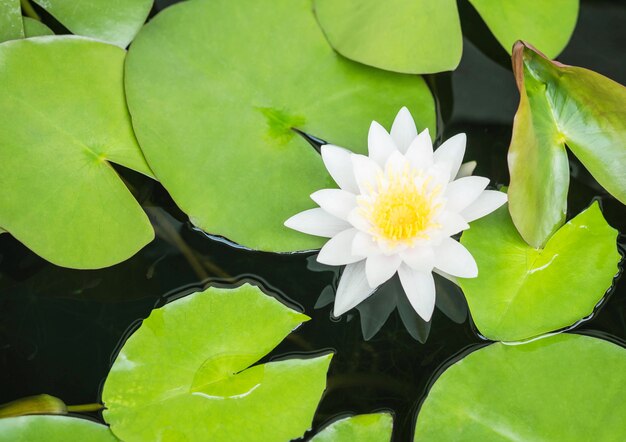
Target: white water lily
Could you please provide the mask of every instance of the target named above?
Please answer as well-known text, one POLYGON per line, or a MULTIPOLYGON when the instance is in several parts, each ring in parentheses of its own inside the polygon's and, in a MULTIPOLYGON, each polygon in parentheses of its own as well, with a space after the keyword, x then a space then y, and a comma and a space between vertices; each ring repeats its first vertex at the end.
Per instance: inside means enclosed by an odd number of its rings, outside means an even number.
POLYGON ((403 107, 397 115, 389 133, 375 121, 371 124, 368 137, 368 156, 353 153, 346 149, 332 145, 322 145, 322 158, 327 169, 340 188, 319 190, 310 196, 320 207, 302 212, 285 221, 286 226, 304 233, 331 238, 320 250, 317 259, 320 263, 331 265, 346 265, 337 290, 333 313, 339 316, 362 302, 397 272, 405 292, 413 308, 424 320, 430 321, 435 305, 435 287, 432 271, 455 281, 453 277, 472 278, 478 274, 476 262, 466 248, 450 237, 469 228, 469 222, 489 214, 507 201, 506 193, 486 189, 489 178, 470 176, 476 163, 462 164, 466 142, 466 134, 459 134, 446 141, 434 152, 428 129, 418 134, 409 110, 403 107))

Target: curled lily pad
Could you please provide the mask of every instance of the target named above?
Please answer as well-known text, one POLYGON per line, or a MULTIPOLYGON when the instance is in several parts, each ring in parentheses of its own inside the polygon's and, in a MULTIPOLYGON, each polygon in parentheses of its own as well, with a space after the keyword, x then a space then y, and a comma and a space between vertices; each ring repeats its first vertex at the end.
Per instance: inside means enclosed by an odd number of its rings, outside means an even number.
POLYGON ((114 433, 123 440, 201 440, 284 441, 300 437, 311 426, 313 415, 325 386, 330 354, 308 359, 287 359, 251 366, 270 351, 293 329, 309 318, 284 306, 274 299, 264 295, 256 287, 245 285, 231 290, 213 288, 182 298, 154 311, 124 345, 114 363, 103 390, 104 416, 114 433))
POLYGON ((71 0, 32 0, 52 15, 73 33, 102 40, 125 48, 140 30, 152 8, 153 0, 91 0, 87 1, 71 0))
POLYGON ((227 0, 191 0, 166 8, 144 27, 130 48, 126 68, 126 90, 135 130, 147 159, 161 182, 195 225, 212 234, 221 235, 250 248, 279 252, 314 249, 324 244, 322 239, 288 229, 282 223, 291 216, 315 205, 308 196, 315 191, 333 185, 319 155, 294 129, 302 131, 330 142, 364 152, 367 144, 367 129, 373 119, 389 124, 403 104, 409 107, 420 128, 434 129, 435 119, 433 98, 421 77, 389 73, 356 64, 337 55, 328 44, 317 24, 309 0, 245 0, 234 2, 227 0))
POLYGON ((117 442, 118 440, 111 432, 108 427, 85 419, 75 418, 64 416, 51 416, 42 415, 38 416, 24 416, 0 419, 0 441, 13 442, 57 442, 78 441, 101 442, 117 442))
POLYGON ((4 41, 18 39, 24 37, 24 30, 21 13, 20 0, 0 0, 0 43, 4 41))
POLYGON ((579 7, 579 0, 508 0, 504 1, 494 0, 469 0, 485 22, 502 47, 511 53, 514 43, 518 40, 524 40, 538 47, 550 58, 554 58, 564 49, 570 38, 576 25, 579 7))
POLYGON ((479 331, 489 339, 507 341, 519 341, 569 326, 591 314, 612 283, 620 258, 616 243, 617 232, 606 223, 596 202, 556 232, 543 249, 538 250, 531 247, 523 241, 512 222, 506 206, 486 217, 473 223, 471 228, 463 234, 461 241, 476 259, 479 271, 477 279, 458 279, 467 299, 472 317, 479 331))
POLYGON ((393 426, 393 417, 388 413, 375 413, 369 414, 358 415, 338 420, 326 427, 312 438, 309 442, 351 442, 355 441, 364 442, 389 442, 391 438, 393 426))
POLYGON ((458 12, 455 0, 393 0, 389 1, 369 0, 315 0, 315 11, 320 24, 332 46, 341 54, 356 61, 372 66, 392 71, 408 73, 431 73, 452 70, 456 68, 460 62, 463 44, 458 12))
POLYGON ((108 266, 127 259, 154 238, 154 232, 146 215, 110 164, 112 162, 151 176, 151 172, 135 139, 125 102, 122 77, 125 51, 115 46, 78 37, 60 36, 14 40, 0 45, 1 68, 0 73, 0 146, 0 225, 37 254, 58 265, 77 268, 95 268, 108 266))
POLYGON ((511 178, 509 193, 510 210, 514 222, 524 239, 533 247, 541 247, 562 224, 565 218, 569 180, 569 169, 565 145, 572 151, 600 184, 620 201, 626 204, 626 106, 626 88, 601 75, 583 68, 568 66, 547 59, 532 47, 520 42, 515 47, 513 55, 513 66, 520 94, 520 102, 515 119, 508 159, 511 178))
POLYGON ((448 441, 455 440, 488 441, 512 440, 521 441, 539 440, 552 441, 613 441, 626 440, 626 427, 623 423, 626 404, 622 399, 626 393, 626 350, 618 345, 596 338, 570 334, 561 334, 522 345, 512 346, 496 343, 475 351, 448 368, 434 383, 419 411, 415 433, 415 441, 448 441))
POLYGON ((47 26, 41 22, 32 18, 28 17, 23 17, 24 33, 26 37, 32 37, 50 35, 54 35, 54 32, 47 26))
MULTIPOLYGON (((316 15, 331 45, 341 54, 353 60, 386 70, 408 73, 431 73, 452 70, 458 66, 462 52, 462 34, 456 2, 451 0, 314 0, 316 15)), ((524 39, 543 49, 551 58, 557 56, 570 39, 576 23, 578 12, 578 0, 556 0, 548 2, 541 0, 469 0, 480 15, 503 48, 510 54, 515 41, 524 39)))

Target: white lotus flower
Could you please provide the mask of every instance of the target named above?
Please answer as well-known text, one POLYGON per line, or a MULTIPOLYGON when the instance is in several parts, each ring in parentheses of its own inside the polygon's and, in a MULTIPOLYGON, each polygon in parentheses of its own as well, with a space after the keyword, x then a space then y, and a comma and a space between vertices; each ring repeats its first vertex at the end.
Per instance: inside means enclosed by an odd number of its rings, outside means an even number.
POLYGON ((397 115, 389 133, 377 122, 372 122, 368 137, 369 156, 355 154, 343 148, 331 145, 322 145, 322 159, 329 172, 340 188, 319 190, 310 196, 320 207, 302 212, 285 221, 286 226, 304 233, 331 238, 320 250, 317 259, 320 263, 331 265, 346 265, 337 290, 333 313, 337 317, 359 304, 397 272, 405 292, 415 311, 426 321, 431 319, 435 303, 434 271, 450 279, 476 277, 478 272, 476 262, 465 247, 450 237, 469 228, 468 223, 492 212, 507 201, 506 193, 486 189, 489 178, 470 176, 476 163, 462 164, 466 141, 466 134, 459 134, 449 139, 433 152, 432 140, 427 129, 418 134, 409 110, 403 107, 397 115))

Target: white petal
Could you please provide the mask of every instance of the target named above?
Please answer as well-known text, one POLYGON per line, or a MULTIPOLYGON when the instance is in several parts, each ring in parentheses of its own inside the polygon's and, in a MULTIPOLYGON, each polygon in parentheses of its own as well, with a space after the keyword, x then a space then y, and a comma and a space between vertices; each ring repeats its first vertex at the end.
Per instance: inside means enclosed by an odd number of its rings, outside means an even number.
POLYGON ((375 162, 366 156, 357 154, 352 154, 351 158, 352 160, 354 174, 356 181, 361 193, 369 193, 377 187, 376 183, 378 178, 382 173, 382 168, 375 162))
POLYGON ((406 168, 408 164, 405 156, 398 151, 397 151, 390 155, 385 164, 385 172, 387 176, 391 172, 397 174, 401 174, 406 168))
POLYGON ((404 263, 405 263, 410 267, 416 270, 428 271, 431 272, 434 265, 434 253, 432 247, 426 246, 417 246, 403 251, 401 255, 404 263))
POLYGON ((460 133, 447 140, 434 152, 434 159, 435 163, 440 162, 448 162, 451 166, 451 180, 456 176, 459 170, 465 153, 466 141, 466 136, 464 133, 460 133))
POLYGON ((341 219, 347 220, 349 213, 355 208, 357 204, 355 195, 344 190, 338 189, 325 189, 314 192, 311 196, 312 200, 316 202, 320 207, 329 213, 341 219))
POLYGON ((352 152, 344 148, 332 145, 323 145, 321 148, 321 153, 323 161, 329 173, 336 183, 343 189, 356 194, 359 190, 354 176, 351 158, 352 152))
POLYGON ((372 236, 366 233, 359 231, 355 236, 352 245, 352 254, 359 256, 370 256, 382 253, 376 242, 372 236))
POLYGON ((403 264, 398 270, 399 277, 405 293, 412 306, 421 318, 428 322, 431 318, 434 310, 436 294, 434 280, 431 272, 427 272, 414 270, 403 264))
POLYGON ((331 238, 320 250, 317 257, 317 262, 328 265, 343 265, 353 263, 363 259, 365 257, 354 256, 352 253, 352 244, 355 235, 358 231, 352 228, 344 231, 331 238))
POLYGON ((380 255, 369 256, 366 260, 366 275, 369 285, 373 288, 377 287, 392 277, 396 272, 402 261, 402 260, 399 254, 387 255, 382 254, 380 255))
POLYGON ((356 207, 356 208, 352 210, 348 217, 348 222, 354 227, 362 231, 367 233, 371 230, 371 226, 369 222, 362 216, 360 207, 356 207))
POLYGON ((352 227, 347 222, 336 217, 319 208, 314 208, 299 213, 286 220, 284 224, 285 226, 298 231, 312 235, 327 237, 332 237, 342 231, 352 227))
POLYGON ((445 196, 447 198, 446 209, 451 211, 460 212, 476 200, 485 189, 489 183, 489 179, 484 177, 476 176, 471 176, 458 179, 449 183, 446 189, 445 196))
POLYGON ((456 212, 446 210, 439 216, 438 220, 441 225, 441 231, 444 236, 451 236, 461 232, 469 228, 470 226, 462 216, 456 212))
POLYGON ((470 162, 463 163, 460 168, 455 179, 458 179, 463 177, 470 176, 472 175, 477 165, 477 161, 468 161, 470 162))
POLYGON ((418 169, 428 169, 433 163, 433 150, 432 141, 428 129, 424 129, 411 143, 406 153, 406 157, 412 166, 418 169))
POLYGON ((503 192, 491 190, 485 190, 470 206, 466 208, 460 213, 468 223, 482 217, 492 212, 507 202, 507 194, 503 192))
POLYGON ((441 161, 433 164, 427 171, 427 175, 430 176, 432 181, 430 183, 431 187, 441 186, 445 189, 450 181, 451 169, 451 165, 449 162, 441 161))
POLYGON ((411 143, 417 135, 417 131, 414 120, 408 109, 406 107, 402 107, 396 116, 392 125, 391 132, 391 136, 401 153, 406 153, 411 143))
POLYGON ((473 257, 470 253, 463 245, 451 238, 444 238, 439 246, 435 247, 435 267, 444 272, 457 277, 470 278, 476 277, 478 273, 477 265, 473 257))
POLYGON ((376 290, 370 287, 367 281, 365 273, 365 261, 361 261, 356 263, 347 265, 342 273, 337 290, 335 300, 333 312, 333 316, 339 316, 356 306, 372 294, 376 290))
POLYGON ((398 150, 390 134, 377 122, 373 121, 370 126, 368 137, 368 147, 369 157, 380 166, 383 167, 389 156, 393 153, 398 151, 398 150))

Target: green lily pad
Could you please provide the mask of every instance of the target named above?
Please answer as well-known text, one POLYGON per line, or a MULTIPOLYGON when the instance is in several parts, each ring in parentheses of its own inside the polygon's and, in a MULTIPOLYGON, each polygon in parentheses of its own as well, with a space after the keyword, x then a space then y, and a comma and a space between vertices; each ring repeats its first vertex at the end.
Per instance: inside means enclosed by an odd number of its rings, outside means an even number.
POLYGON ((579 0, 508 0, 504 1, 496 0, 469 0, 503 48, 510 54, 516 41, 523 40, 530 43, 539 48, 550 58, 554 58, 564 49, 570 38, 576 25, 579 7, 579 0))
POLYGON ((5 41, 24 38, 24 31, 21 12, 20 0, 0 0, 0 43, 5 41))
POLYGON ((150 176, 151 172, 136 142, 124 98, 123 77, 124 50, 108 44, 73 36, 53 36, 10 41, 0 45, 0 56, 3 68, 0 72, 0 146, 0 226, 42 257, 58 265, 77 268, 95 268, 108 266, 126 260, 154 238, 154 233, 146 215, 109 163, 114 162, 150 176))
POLYGON ((313 415, 325 387, 327 370, 332 354, 306 359, 287 359, 251 366, 270 351, 289 333, 308 317, 284 306, 273 298, 266 296, 257 288, 246 284, 236 289, 227 290, 214 288, 182 298, 152 312, 137 331, 130 337, 116 358, 103 390, 103 399, 107 408, 103 413, 113 432, 123 440, 201 440, 284 441, 300 437, 311 426, 313 415))
MULTIPOLYGON (((462 34, 456 2, 452 0, 314 0, 315 11, 320 25, 332 46, 341 54, 350 59, 372 66, 391 71, 422 74, 453 70, 458 66, 462 53, 462 34)), ((556 57, 563 49, 569 40, 576 24, 578 12, 578 0, 556 0, 548 2, 544 0, 469 0, 504 49, 510 54, 514 43, 518 40, 529 41, 546 52, 551 57, 556 57)))
POLYGON ((355 441, 364 442, 389 442, 391 438, 393 426, 393 417, 388 413, 376 413, 370 414, 358 415, 336 421, 325 428, 311 439, 310 442, 351 442, 355 441))
POLYGON ((57 442, 78 441, 101 442, 117 442, 118 440, 111 432, 108 427, 85 419, 75 418, 64 416, 51 416, 42 415, 38 416, 25 416, 0 419, 0 441, 7 442, 57 442))
POLYGON ((330 142, 362 152, 366 152, 368 128, 373 119, 389 127, 399 109, 407 104, 420 128, 434 129, 435 117, 433 98, 421 77, 389 73, 354 63, 337 55, 328 44, 317 24, 309 0, 210 0, 190 0, 165 9, 146 25, 130 48, 126 68, 126 90, 135 130, 148 162, 180 208, 187 213, 193 223, 207 232, 220 235, 252 249, 281 252, 319 248, 325 240, 285 228, 283 222, 296 213, 315 206, 308 196, 314 191, 334 185, 317 152, 291 128, 295 128, 330 142))
POLYGON ((73 33, 102 40, 123 47, 127 46, 139 31, 146 20, 153 4, 153 0, 91 0, 87 1, 71 0, 32 0, 52 15, 68 29, 73 33))
POLYGON ((620 259, 616 244, 617 231, 609 226, 604 219, 597 203, 593 203, 589 208, 582 212, 556 232, 543 249, 537 250, 527 245, 520 236, 512 222, 506 206, 502 207, 492 214, 477 221, 462 235, 461 242, 475 258, 479 271, 478 278, 458 280, 466 296, 473 319, 480 332, 489 339, 505 341, 519 341, 569 326, 591 314, 610 286, 618 270, 617 265, 620 259))
POLYGON ((473 352, 450 367, 436 380, 418 414, 414 441, 446 441, 457 440, 480 441, 617 441, 626 440, 626 427, 622 421, 626 410, 626 349, 598 338, 569 334, 561 334, 523 345, 512 346, 496 343, 473 352))
POLYGON ((393 0, 389 1, 371 0, 315 0, 315 11, 320 24, 332 46, 341 54, 353 60, 372 66, 392 71, 408 73, 432 73, 456 69, 460 61, 463 45, 460 22, 455 0, 393 0))
POLYGON ((41 22, 32 18, 28 17, 23 17, 24 33, 26 37, 32 37, 50 35, 54 35, 54 32, 47 26, 41 22))
POLYGON ((508 160, 511 179, 509 193, 510 208, 514 223, 525 240, 534 247, 541 247, 562 224, 565 218, 569 180, 569 169, 565 145, 570 149, 603 187, 623 203, 626 203, 626 109, 626 87, 594 72, 581 68, 563 65, 549 60, 532 48, 520 42, 516 45, 513 57, 514 70, 521 98, 514 124, 508 160))

